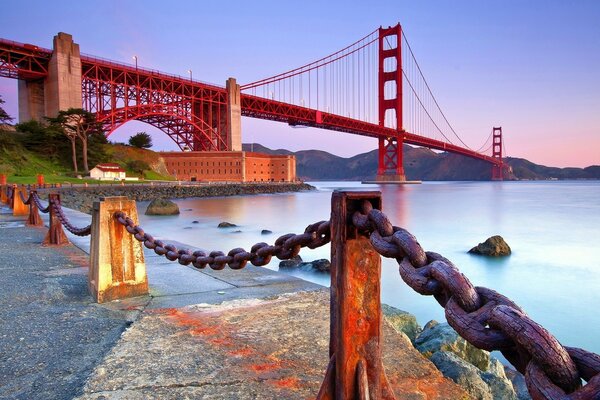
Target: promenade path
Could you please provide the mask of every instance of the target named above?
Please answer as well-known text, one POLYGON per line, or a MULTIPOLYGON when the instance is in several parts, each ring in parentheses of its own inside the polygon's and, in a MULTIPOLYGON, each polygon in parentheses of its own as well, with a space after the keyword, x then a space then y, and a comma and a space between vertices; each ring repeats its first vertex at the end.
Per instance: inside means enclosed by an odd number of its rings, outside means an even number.
MULTIPOLYGON (((251 266, 239 271, 196 271, 147 252, 146 261, 151 295, 98 305, 93 302, 87 291, 89 238, 79 238, 68 234, 74 245, 50 249, 39 246, 47 229, 24 227, 24 218, 12 216, 7 208, 0 208, 0 375, 0 399, 301 399, 314 398, 319 388, 328 360, 329 294, 327 289, 291 276, 251 266)), ((445 378, 413 348, 409 341, 385 324, 384 363, 398 399, 454 399, 469 398, 460 388, 445 378)), ((68 217, 77 227, 88 224, 91 216, 65 208, 68 217)))

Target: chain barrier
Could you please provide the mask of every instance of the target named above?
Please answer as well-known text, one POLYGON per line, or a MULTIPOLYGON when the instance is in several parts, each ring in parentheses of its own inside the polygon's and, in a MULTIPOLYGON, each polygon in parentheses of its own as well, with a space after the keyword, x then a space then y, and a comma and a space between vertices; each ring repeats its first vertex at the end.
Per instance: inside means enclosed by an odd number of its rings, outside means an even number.
POLYGON ((38 194, 36 193, 32 193, 30 196, 34 202, 40 212, 44 213, 48 213, 49 212, 51 207, 51 203, 49 202, 48 201, 48 206, 44 207, 41 202, 38 194))
POLYGON ((401 279, 419 294, 432 295, 445 310, 446 320, 461 336, 476 347, 489 351, 499 350, 518 371, 524 374, 529 391, 534 399, 600 399, 600 356, 582 349, 564 347, 544 328, 532 320, 511 300, 493 290, 483 287, 474 287, 452 262, 437 253, 424 251, 415 237, 404 229, 393 225, 384 213, 373 208, 370 202, 364 200, 361 211, 353 214, 353 224, 359 230, 369 232, 371 244, 381 256, 397 259, 401 279), (588 383, 582 387, 581 379, 588 383))
MULTIPOLYGON (((433 296, 444 309, 447 321, 463 338, 476 347, 488 351, 499 350, 517 370, 525 375, 527 386, 533 399, 564 400, 581 400, 600 399, 600 355, 579 348, 563 347, 553 335, 526 315, 522 309, 508 298, 489 288, 474 286, 453 263, 438 253, 425 251, 414 236, 406 230, 393 225, 384 213, 374 208, 370 202, 365 200, 360 211, 356 211, 352 217, 352 222, 355 228, 368 234, 373 247, 381 256, 397 259, 401 279, 419 294, 433 296), (582 385, 582 378, 588 384, 582 385)), ((288 234, 280 236, 273 245, 262 242, 254 244, 249 252, 241 248, 233 248, 226 254, 220 251, 205 252, 180 249, 155 238, 146 232, 122 211, 116 211, 113 216, 132 235, 147 248, 171 261, 201 269, 207 266, 214 270, 223 270, 226 265, 235 270, 244 268, 248 262, 256 266, 263 266, 269 263, 274 256, 283 261, 297 256, 302 248, 316 249, 331 241, 330 221, 319 221, 308 226, 302 234, 288 234)), ((63 225, 73 234, 83 236, 91 235, 91 225, 81 228, 74 227, 65 215, 59 202, 50 200, 47 207, 42 207, 38 193, 32 192, 26 201, 19 191, 24 204, 34 201, 40 211, 47 213, 52 208, 63 225)), ((12 188, 8 187, 6 192, 12 194, 12 188)))
POLYGON ((80 236, 87 236, 91 234, 91 224, 84 227, 80 228, 75 227, 69 220, 62 209, 60 202, 56 202, 52 200, 48 200, 48 206, 43 208, 38 194, 34 192, 30 195, 29 201, 33 200, 40 211, 44 213, 48 213, 52 207, 55 212, 57 217, 61 223, 67 230, 75 235, 80 236))
POLYGON ((131 234, 146 247, 159 255, 163 255, 171 261, 177 261, 183 265, 191 265, 196 268, 203 269, 208 265, 212 270, 223 270, 226 265, 235 270, 244 268, 248 262, 256 266, 263 266, 268 264, 274 255, 281 260, 286 260, 296 257, 303 247, 314 249, 322 246, 330 242, 330 221, 321 221, 309 225, 302 234, 287 234, 279 237, 272 246, 262 242, 254 244, 249 253, 241 248, 232 249, 226 255, 220 251, 213 251, 208 254, 202 251, 192 251, 188 249, 177 249, 173 244, 166 244, 147 233, 122 211, 114 213, 114 217, 131 234))

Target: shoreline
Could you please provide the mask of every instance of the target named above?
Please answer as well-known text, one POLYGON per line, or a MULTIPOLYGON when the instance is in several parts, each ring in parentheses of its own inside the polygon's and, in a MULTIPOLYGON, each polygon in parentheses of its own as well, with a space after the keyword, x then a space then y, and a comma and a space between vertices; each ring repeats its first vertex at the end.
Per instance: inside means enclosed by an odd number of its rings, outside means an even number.
MULTIPOLYGON (((209 197, 224 197, 244 195, 272 194, 281 193, 309 191, 317 190, 314 186, 302 182, 298 183, 254 183, 232 184, 186 185, 177 184, 165 186, 139 186, 135 185, 127 186, 86 187, 66 187, 51 189, 52 192, 60 192, 62 205, 80 211, 87 214, 91 214, 93 202, 102 197, 119 196, 124 196, 137 201, 149 201, 159 197, 170 199, 200 198, 209 197)), ((50 192, 45 190, 40 193, 41 197, 50 192)))

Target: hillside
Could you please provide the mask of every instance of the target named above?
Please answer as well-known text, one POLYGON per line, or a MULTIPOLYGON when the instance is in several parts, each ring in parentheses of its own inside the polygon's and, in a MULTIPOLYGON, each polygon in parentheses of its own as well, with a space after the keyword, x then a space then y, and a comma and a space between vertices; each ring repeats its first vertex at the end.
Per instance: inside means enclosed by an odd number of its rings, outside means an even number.
MULTIPOLYGON (((34 125, 25 127, 31 130, 24 132, 12 130, 0 130, 0 174, 5 174, 12 177, 10 181, 24 183, 34 183, 36 174, 44 174, 47 183, 66 182, 80 182, 74 176, 81 175, 82 162, 78 160, 80 169, 79 174, 72 173, 70 150, 68 143, 62 135, 55 136, 44 128, 34 125)), ((142 176, 148 179, 173 179, 169 175, 163 160, 157 152, 124 145, 107 143, 105 141, 94 142, 89 151, 90 168, 100 162, 115 162, 121 165, 127 172, 128 176, 142 176)))
MULTIPOLYGON (((306 180, 369 180, 375 178, 377 167, 377 149, 348 158, 341 157, 319 150, 307 150, 292 152, 283 149, 273 150, 258 144, 243 144, 243 150, 249 151, 251 146, 255 152, 262 152, 270 154, 291 154, 296 156, 297 168, 297 173, 300 178, 306 180)), ((484 162, 449 153, 437 153, 432 150, 404 145, 404 166, 407 179, 412 180, 438 181, 451 180, 490 180, 490 165, 484 162)), ((542 166, 520 158, 504 158, 506 162, 512 167, 513 172, 508 179, 600 179, 600 166, 592 166, 585 168, 561 168, 542 166)))

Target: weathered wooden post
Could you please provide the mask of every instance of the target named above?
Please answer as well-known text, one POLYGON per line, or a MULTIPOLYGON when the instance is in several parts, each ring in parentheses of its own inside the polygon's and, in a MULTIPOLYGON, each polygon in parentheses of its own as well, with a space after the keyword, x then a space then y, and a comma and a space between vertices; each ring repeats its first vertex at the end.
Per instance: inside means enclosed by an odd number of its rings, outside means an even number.
POLYGON ((135 221, 138 220, 136 204, 134 200, 130 200, 126 197, 105 197, 94 203, 92 217, 90 259, 90 266, 88 280, 88 286, 91 294, 98 303, 129 297, 144 295, 148 293, 148 284, 142 244, 133 237, 114 217, 115 212, 122 211, 135 221))
POLYGON ((61 221, 57 218, 56 213, 52 204, 55 203, 60 204, 60 195, 57 193, 51 193, 48 195, 49 213, 49 229, 42 243, 43 246, 61 246, 70 244, 70 243, 63 229, 61 221))
POLYGON ((389 386, 382 364, 380 347, 382 324, 380 296, 381 276, 381 260, 379 254, 373 249, 367 232, 359 232, 352 223, 353 212, 359 211, 363 200, 369 200, 375 209, 381 209, 381 194, 377 192, 349 192, 335 191, 332 196, 331 229, 331 290, 330 311, 330 361, 324 381, 317 397, 319 400, 384 399, 394 399, 393 392, 389 386))
POLYGON ((25 205, 20 195, 25 192, 25 187, 17 187, 16 184, 13 188, 13 216, 18 216, 27 215, 29 211, 27 205, 25 205))
POLYGON ((44 175, 42 174, 38 174, 37 177, 37 184, 39 185, 43 185, 45 182, 44 175))
POLYGON ((38 192, 34 190, 30 192, 29 201, 29 214, 28 218, 26 222, 26 226, 43 226, 43 222, 39 214, 39 211, 36 202, 32 199, 38 192))
POLYGON ((6 185, 7 183, 7 176, 4 174, 0 174, 0 186, 6 185))

